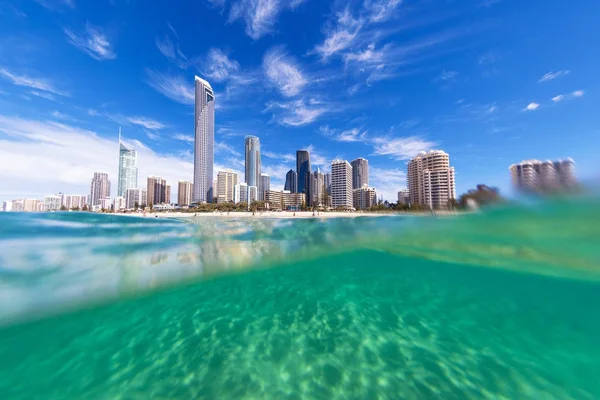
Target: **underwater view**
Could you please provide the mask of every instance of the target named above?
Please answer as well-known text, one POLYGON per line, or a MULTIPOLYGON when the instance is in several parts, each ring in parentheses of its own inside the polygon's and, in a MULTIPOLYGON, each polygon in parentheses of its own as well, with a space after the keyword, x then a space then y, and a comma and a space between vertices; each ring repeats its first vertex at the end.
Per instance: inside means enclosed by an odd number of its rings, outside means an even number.
POLYGON ((0 397, 6 399, 190 399, 194 398, 317 399, 590 399, 600 398, 600 309, 600 214, 597 200, 560 200, 532 206, 507 206, 479 213, 442 217, 393 216, 317 219, 232 219, 201 216, 184 221, 79 213, 0 213, 0 397))

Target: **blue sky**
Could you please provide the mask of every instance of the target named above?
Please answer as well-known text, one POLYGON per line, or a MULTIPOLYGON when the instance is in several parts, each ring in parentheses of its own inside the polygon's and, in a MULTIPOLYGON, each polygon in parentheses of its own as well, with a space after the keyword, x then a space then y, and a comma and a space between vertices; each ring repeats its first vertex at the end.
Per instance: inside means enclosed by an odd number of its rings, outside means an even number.
POLYGON ((57 192, 87 194, 93 171, 107 171, 116 191, 118 126, 122 126, 124 139, 139 150, 140 187, 148 174, 164 176, 173 186, 175 199, 177 179, 192 179, 193 96, 194 74, 209 80, 216 92, 216 171, 225 167, 243 172, 243 137, 249 133, 261 137, 263 172, 271 173, 273 186, 282 188, 286 171, 294 167, 295 150, 309 148, 313 164, 328 170, 332 158, 353 159, 360 156, 369 159, 371 183, 388 200, 395 200, 397 191, 405 186, 406 160, 421 150, 442 149, 448 152, 456 173, 458 194, 482 182, 510 193, 509 165, 522 159, 574 157, 580 178, 590 179, 598 175, 600 138, 598 105, 600 58, 598 50, 600 9, 599 1, 429 0, 372 0, 350 1, 284 0, 204 0, 157 2, 134 0, 3 0, 0 7, 0 201, 20 197, 39 197, 57 192))

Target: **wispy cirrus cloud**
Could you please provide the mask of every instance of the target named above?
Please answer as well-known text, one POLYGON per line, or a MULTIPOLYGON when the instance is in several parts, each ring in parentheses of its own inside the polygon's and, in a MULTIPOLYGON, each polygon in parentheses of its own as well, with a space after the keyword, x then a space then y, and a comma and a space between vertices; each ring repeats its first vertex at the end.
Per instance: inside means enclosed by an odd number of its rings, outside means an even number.
POLYGON ((268 102, 265 111, 269 111, 273 112, 273 118, 275 122, 285 126, 294 126, 294 127, 307 125, 314 122, 329 110, 326 107, 320 103, 311 102, 311 99, 307 102, 303 99, 299 99, 287 102, 268 102))
POLYGON ((171 99, 182 104, 193 105, 195 101, 194 82, 193 80, 185 80, 182 76, 165 74, 151 69, 146 69, 145 71, 147 84, 158 92, 171 99))
POLYGON ((400 189, 404 189, 407 185, 406 176, 406 171, 399 168, 383 168, 370 165, 369 168, 369 186, 374 187, 377 192, 377 196, 383 196, 384 200, 387 200, 393 202, 397 201, 397 193, 400 189))
POLYGON ((75 0, 36 0, 34 1, 47 9, 55 11, 59 10, 63 10, 65 8, 75 9, 75 0))
POLYGON ((553 80, 560 77, 568 75, 571 72, 568 70, 559 70, 561 71, 553 72, 549 72, 543 75, 537 83, 541 83, 553 80))
POLYGON ((344 130, 340 130, 332 128, 327 125, 319 127, 319 132, 333 140, 341 142, 365 142, 367 138, 366 137, 367 132, 359 128, 355 128, 344 130))
MULTIPOLYGON (((255 40, 259 39, 263 36, 273 31, 280 14, 284 11, 289 10, 293 10, 305 0, 238 0, 231 2, 231 6, 229 14, 229 22, 233 22, 239 19, 243 20, 246 26, 245 32, 250 37, 255 40)), ((214 5, 224 7, 225 1, 216 0, 208 0, 214 5)))
POLYGON ((220 141, 221 142, 215 142, 214 150, 215 148, 215 153, 220 154, 225 154, 237 157, 241 157, 242 155, 241 153, 228 144, 224 142, 220 141))
POLYGON ((423 138, 419 136, 397 137, 381 136, 373 138, 372 143, 375 155, 389 156, 390 157, 397 160, 406 160, 416 156, 419 152, 428 150, 438 145, 437 143, 423 138))
POLYGON ((447 70, 444 69, 434 80, 436 82, 440 82, 448 84, 456 82, 459 74, 457 71, 447 70))
POLYGON ((191 135, 187 135, 179 133, 171 136, 173 139, 190 143, 194 143, 195 141, 194 137, 191 135))
POLYGON ((29 91, 28 93, 31 95, 48 100, 53 101, 57 101, 56 97, 53 94, 45 92, 35 91, 29 91))
MULTIPOLYGON (((178 43, 174 40, 168 35, 165 35, 162 39, 156 38, 156 45, 160 52, 169 60, 175 65, 182 69, 186 69, 190 64, 190 63, 187 57, 181 50, 178 43)), ((172 26, 168 24, 169 27, 174 36, 178 36, 176 32, 172 26)))
POLYGON ((126 117, 126 121, 132 124, 140 126, 150 130, 158 130, 162 129, 166 127, 164 124, 150 118, 137 116, 132 117, 126 117))
POLYGON ((67 36, 71 44, 78 48, 93 58, 100 61, 105 60, 111 60, 116 58, 116 54, 113 49, 107 35, 101 29, 88 24, 87 24, 84 33, 78 34, 68 29, 64 29, 64 32, 67 36))
POLYGON ((553 97, 552 100, 555 104, 556 103, 560 102, 564 100, 569 100, 577 98, 583 97, 585 93, 583 90, 577 90, 567 94, 561 94, 553 97))
POLYGON ((301 71, 299 66, 291 56, 287 55, 281 46, 268 50, 263 59, 263 67, 266 76, 269 80, 284 96, 289 97, 297 95, 308 82, 304 75, 301 71))
POLYGON ((220 82, 225 81, 240 71, 240 65, 237 61, 230 58, 223 50, 215 48, 211 48, 206 57, 204 72, 205 75, 215 81, 220 82))
POLYGON ((296 158, 295 155, 286 153, 278 153, 267 151, 261 149, 261 156, 264 156, 268 158, 286 161, 287 162, 295 162, 296 158))
POLYGON ((0 68, 0 76, 10 81, 15 85, 20 86, 27 87, 62 96, 70 96, 69 92, 66 92, 59 90, 49 81, 45 79, 41 78, 34 78, 26 75, 22 75, 12 72, 5 68, 0 68))

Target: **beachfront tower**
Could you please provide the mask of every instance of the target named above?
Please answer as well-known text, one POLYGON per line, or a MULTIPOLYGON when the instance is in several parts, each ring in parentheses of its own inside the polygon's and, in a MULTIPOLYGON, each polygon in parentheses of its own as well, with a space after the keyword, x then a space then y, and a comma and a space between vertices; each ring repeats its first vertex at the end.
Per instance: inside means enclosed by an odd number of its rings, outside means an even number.
POLYGON ((260 141, 258 137, 249 135, 245 137, 245 183, 249 186, 259 186, 261 171, 260 141))
POLYGON ((211 85, 200 77, 195 76, 195 123, 194 166, 193 189, 193 202, 198 203, 211 203, 213 200, 213 190, 214 138, 215 104, 215 97, 211 85))
POLYGON ((121 140, 121 130, 119 127, 119 157, 118 180, 118 196, 125 197, 127 189, 137 188, 138 173, 137 162, 137 154, 136 150, 127 147, 121 140))

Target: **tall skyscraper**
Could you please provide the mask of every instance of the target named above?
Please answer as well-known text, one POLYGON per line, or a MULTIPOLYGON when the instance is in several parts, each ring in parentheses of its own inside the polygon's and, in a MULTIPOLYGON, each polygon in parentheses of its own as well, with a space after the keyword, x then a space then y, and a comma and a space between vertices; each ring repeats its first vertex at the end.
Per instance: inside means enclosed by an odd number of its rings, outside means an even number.
POLYGON ((570 158, 565 160, 551 161, 527 160, 520 163, 511 165, 509 169, 511 173, 513 185, 517 190, 528 192, 542 192, 547 191, 551 192, 563 189, 567 189, 576 183, 574 161, 570 158))
POLYGON ((189 206, 192 202, 192 196, 193 186, 192 182, 186 181, 178 181, 178 206, 189 206))
POLYGON ((261 173, 260 178, 258 189, 258 199, 262 201, 264 201, 264 192, 270 190, 270 176, 269 174, 261 173))
POLYGON ((170 203, 170 186, 166 184, 166 180, 159 177, 151 176, 147 178, 147 200, 146 204, 149 206, 150 204, 155 205, 159 204, 170 203))
POLYGON ((248 186, 259 186, 261 171, 260 141, 258 137, 249 135, 245 137, 245 181, 248 186))
POLYGON ((214 154, 214 131, 215 109, 215 97, 212 88, 208 82, 197 76, 195 78, 195 134, 194 157, 194 177, 193 202, 204 203, 210 203, 213 199, 213 176, 214 154))
POLYGON ((298 191, 298 176, 296 171, 292 169, 287 172, 284 190, 289 191, 291 192, 289 193, 297 193, 298 191))
POLYGON ((93 206, 100 205, 102 199, 110 197, 110 182, 108 179, 108 173, 95 172, 91 183, 90 198, 90 205, 93 206))
POLYGON ((136 150, 131 149, 125 146, 121 141, 121 130, 119 127, 119 158, 118 181, 118 196, 125 196, 126 190, 132 188, 137 188, 138 173, 137 162, 137 154, 136 150))
POLYGON ((415 157, 410 160, 407 167, 408 173, 408 186, 411 204, 416 204, 438 209, 447 207, 449 200, 456 198, 455 181, 455 172, 453 167, 450 167, 449 156, 446 152, 439 150, 432 150, 428 152, 421 152, 415 157))
POLYGON ((310 155, 308 151, 304 150, 298 150, 296 153, 297 189, 298 193, 305 193, 307 205, 310 205, 310 175, 311 171, 310 160, 310 155))
POLYGON ((353 208, 352 170, 352 167, 348 161, 344 160, 334 160, 332 163, 332 168, 331 172, 332 178, 331 191, 332 203, 332 207, 336 208, 340 207, 345 209, 349 209, 353 208))
POLYGON ((219 171, 217 175, 217 182, 218 192, 217 203, 226 203, 234 201, 234 189, 238 182, 238 174, 231 170, 227 170, 225 171, 219 171))
POLYGON ((363 187, 363 185, 367 185, 368 187, 369 181, 368 162, 369 161, 361 157, 360 157, 350 162, 353 170, 353 189, 358 189, 363 187))

